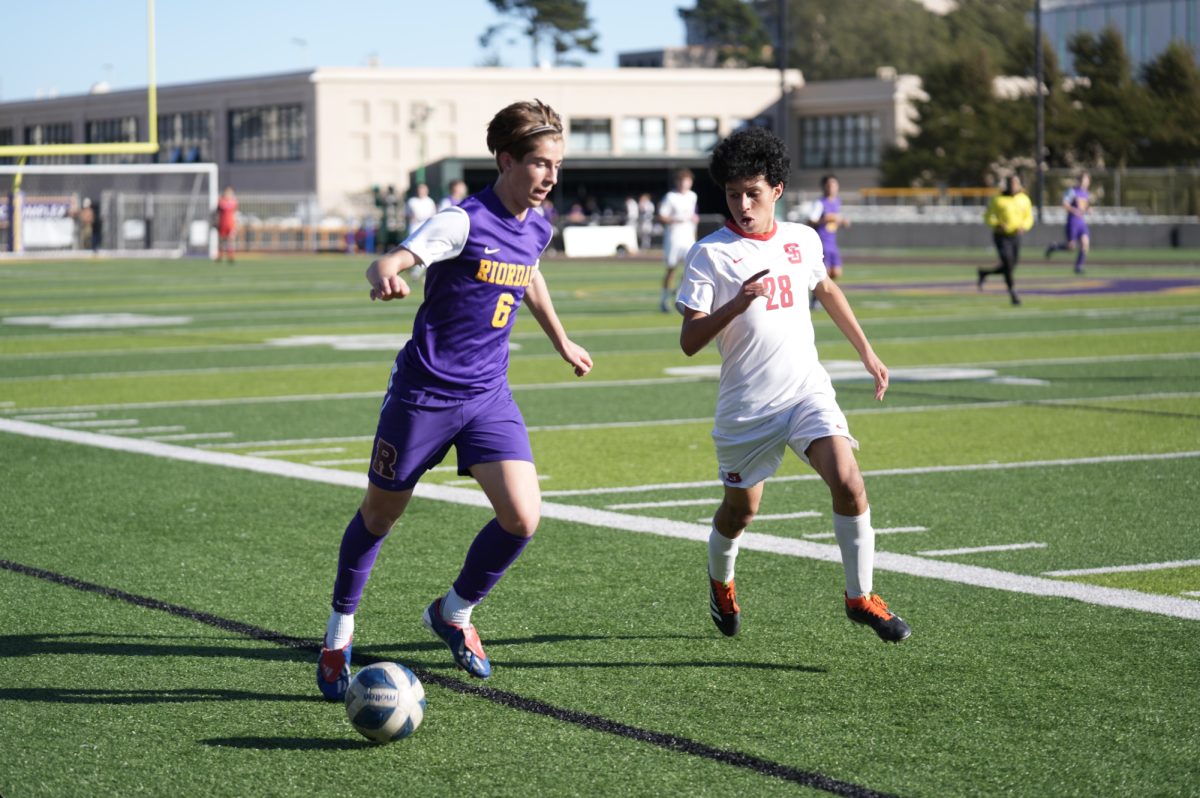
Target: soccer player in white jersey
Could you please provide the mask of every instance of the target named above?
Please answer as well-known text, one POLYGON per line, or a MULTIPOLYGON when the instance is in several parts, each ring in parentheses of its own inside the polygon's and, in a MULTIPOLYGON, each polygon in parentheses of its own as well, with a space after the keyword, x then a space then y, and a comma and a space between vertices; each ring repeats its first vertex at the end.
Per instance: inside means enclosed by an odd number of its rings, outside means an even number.
POLYGON ((675 189, 666 193, 659 207, 657 220, 664 225, 664 237, 663 244, 666 269, 661 298, 660 308, 662 312, 669 312, 671 291, 676 267, 684 258, 696 240, 697 208, 697 196, 692 189, 694 174, 685 168, 677 171, 675 177, 675 189))
POLYGON ((726 226, 696 244, 687 255, 684 277, 676 307, 684 316, 680 347, 690 357, 715 340, 723 361, 713 434, 725 497, 714 517, 709 542, 710 611, 716 626, 729 637, 741 629, 733 574, 739 537, 757 513, 765 480, 776 472, 788 447, 818 472, 831 489, 834 533, 841 551, 845 580, 845 608, 851 621, 869 626, 885 641, 900 642, 912 631, 872 590, 874 536, 864 483, 852 450, 856 447, 826 371, 819 363, 806 293, 811 290, 855 349, 875 382, 875 399, 881 400, 888 386, 888 370, 873 351, 843 294, 825 271, 821 241, 811 226, 775 221, 775 204, 782 196, 791 165, 784 142, 763 128, 752 127, 728 137, 714 148, 710 161, 710 175, 724 190, 732 218, 726 226))

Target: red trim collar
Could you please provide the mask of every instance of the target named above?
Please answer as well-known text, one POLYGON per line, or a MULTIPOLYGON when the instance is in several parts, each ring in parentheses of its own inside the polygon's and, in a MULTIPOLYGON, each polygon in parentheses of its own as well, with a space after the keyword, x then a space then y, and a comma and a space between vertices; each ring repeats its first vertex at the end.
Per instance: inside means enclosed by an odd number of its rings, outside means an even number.
POLYGON ((732 219, 727 220, 726 227, 736 233, 741 237, 758 241, 766 241, 772 239, 778 230, 778 223, 773 219, 773 227, 769 233, 757 234, 752 234, 744 232, 732 219))

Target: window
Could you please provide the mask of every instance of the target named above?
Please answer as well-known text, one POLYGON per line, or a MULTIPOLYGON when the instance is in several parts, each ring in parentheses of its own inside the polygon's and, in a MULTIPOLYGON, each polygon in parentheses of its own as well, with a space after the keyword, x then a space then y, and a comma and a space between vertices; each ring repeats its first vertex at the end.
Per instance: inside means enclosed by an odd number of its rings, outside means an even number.
POLYGON ((878 147, 879 123, 876 114, 856 114, 850 115, 802 117, 802 168, 874 167, 879 164, 878 147))
POLYGON ((627 118, 622 121, 622 137, 623 147, 626 153, 661 153, 666 151, 665 120, 662 118, 627 118))
MULTIPOLYGON (((126 117, 114 119, 85 122, 85 143, 130 143, 138 141, 138 126, 136 117, 126 117)), ((110 154, 106 155, 90 155, 85 157, 85 161, 90 164, 109 163, 132 163, 137 161, 137 156, 130 154, 110 154)))
POLYGON ((234 162, 262 162, 303 160, 306 155, 306 119, 302 105, 290 105, 229 110, 229 161, 234 162))
MULTIPOLYGON (((66 144, 73 143, 73 125, 69 122, 63 123, 26 126, 24 130, 24 143, 28 145, 49 144, 66 144)), ((28 163, 39 164, 63 164, 72 162, 70 156, 55 155, 31 158, 28 163)))
POLYGON ((611 130, 611 122, 607 119, 572 119, 570 123, 570 135, 569 144, 572 152, 611 152, 612 147, 611 130))
POLYGON ((677 120, 678 140, 678 149, 682 152, 706 152, 712 149, 719 139, 718 132, 718 120, 714 117, 702 117, 698 118, 682 117, 677 120))
POLYGON ((158 119, 158 133, 160 149, 157 155, 157 161, 164 163, 212 162, 212 112, 202 111, 160 115, 158 119))
POLYGON ((770 130, 772 127, 772 119, 768 116, 759 116, 752 119, 735 118, 731 119, 732 127, 732 132, 739 132, 749 127, 762 127, 770 130))
MULTIPOLYGON (((8 146, 13 145, 13 128, 0 128, 0 146, 8 146)), ((10 164, 15 162, 15 159, 10 157, 0 157, 0 164, 10 164)))

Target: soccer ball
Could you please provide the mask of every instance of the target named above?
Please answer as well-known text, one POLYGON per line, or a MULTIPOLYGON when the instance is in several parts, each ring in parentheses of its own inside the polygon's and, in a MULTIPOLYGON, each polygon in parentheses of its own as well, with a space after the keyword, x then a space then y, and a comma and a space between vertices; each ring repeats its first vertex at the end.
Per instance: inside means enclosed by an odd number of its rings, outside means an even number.
POLYGON ((405 738, 414 732, 423 719, 426 702, 423 685, 410 670, 396 663, 386 662, 369 665, 359 670, 348 687, 345 698, 345 705, 349 721, 360 734, 376 742, 385 743, 405 738))

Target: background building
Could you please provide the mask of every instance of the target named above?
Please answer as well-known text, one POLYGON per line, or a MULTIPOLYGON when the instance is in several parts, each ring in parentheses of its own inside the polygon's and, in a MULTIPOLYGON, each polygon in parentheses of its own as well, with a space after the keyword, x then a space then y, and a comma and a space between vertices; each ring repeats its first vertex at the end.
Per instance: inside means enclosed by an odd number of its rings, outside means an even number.
POLYGON ((1044 32, 1055 50, 1063 70, 1068 74, 1073 72, 1073 60, 1068 49, 1069 37, 1084 30, 1098 35, 1105 27, 1113 26, 1122 33, 1131 62, 1136 66, 1149 62, 1162 52, 1172 40, 1180 40, 1195 48, 1200 37, 1200 23, 1197 0, 1042 0, 1044 32))

